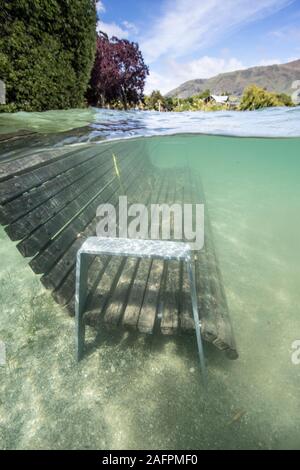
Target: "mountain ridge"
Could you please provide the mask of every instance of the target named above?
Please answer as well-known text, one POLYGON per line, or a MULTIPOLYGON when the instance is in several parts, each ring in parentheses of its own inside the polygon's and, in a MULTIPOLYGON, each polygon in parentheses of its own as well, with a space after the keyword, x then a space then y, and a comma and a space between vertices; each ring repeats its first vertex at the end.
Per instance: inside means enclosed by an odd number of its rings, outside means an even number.
POLYGON ((300 59, 283 64, 276 64, 264 66, 256 66, 238 70, 231 72, 222 73, 207 79, 195 79, 184 82, 176 88, 167 93, 165 96, 170 97, 187 98, 200 93, 209 88, 212 94, 217 94, 227 93, 230 95, 241 96, 245 87, 251 84, 255 84, 270 91, 282 93, 286 93, 290 95, 295 91, 292 87, 294 81, 300 80, 300 59))

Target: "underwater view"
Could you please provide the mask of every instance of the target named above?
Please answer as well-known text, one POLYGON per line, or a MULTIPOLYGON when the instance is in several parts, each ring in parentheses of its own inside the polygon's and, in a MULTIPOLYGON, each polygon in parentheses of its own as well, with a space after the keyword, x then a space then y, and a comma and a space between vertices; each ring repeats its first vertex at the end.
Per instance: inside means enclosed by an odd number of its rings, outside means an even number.
MULTIPOLYGON (((195 334, 184 334, 174 327, 174 335, 154 333, 147 335, 145 329, 107 328, 100 322, 88 324, 86 331, 87 355, 77 364, 74 351, 74 305, 70 296, 71 313, 58 299, 66 282, 59 279, 60 254, 52 261, 51 274, 37 268, 40 248, 47 250, 59 231, 50 233, 42 247, 33 236, 30 244, 23 241, 11 212, 1 211, 0 246, 0 338, 5 357, 0 366, 0 449, 299 449, 300 445, 300 361, 296 349, 300 339, 300 255, 299 244, 300 222, 300 107, 243 112, 227 111, 208 113, 165 113, 133 111, 111 111, 98 109, 0 114, 0 179, 8 185, 1 171, 12 164, 20 177, 26 173, 30 158, 40 158, 45 166, 48 160, 70 152, 82 166, 85 158, 102 158, 104 165, 112 165, 120 186, 119 191, 141 204, 148 200, 177 201, 182 190, 189 201, 201 178, 210 225, 206 242, 216 254, 216 269, 220 296, 224 297, 234 335, 234 345, 219 344, 206 333, 204 345, 208 377, 208 394, 202 387, 195 334), (238 358, 231 360, 219 349, 237 349, 238 358), (161 175, 160 190, 151 181, 152 173, 161 175)), ((106 316, 117 296, 119 284, 104 279, 101 265, 95 264, 95 272, 102 273, 106 299, 101 315, 106 316)), ((11 201, 0 184, 0 194, 5 208, 11 201)), ((41 196, 46 200, 51 189, 48 180, 41 196)), ((53 218, 62 211, 57 200, 53 218)), ((78 213, 67 214, 72 224, 78 213)), ((46 214, 35 212, 41 223, 46 214)), ((126 316, 127 310, 122 307, 120 317, 126 316)), ((95 305, 99 310, 101 291, 95 305)), ((92 189, 88 179, 85 192, 92 189)), ((65 278, 73 280, 70 269, 65 278)), ((199 271, 200 281, 202 259, 200 254, 199 271)), ((11 205, 11 210, 18 211, 20 207, 11 205)), ((70 196, 75 198, 75 184, 70 196)), ((140 267, 128 266, 131 271, 140 267)))

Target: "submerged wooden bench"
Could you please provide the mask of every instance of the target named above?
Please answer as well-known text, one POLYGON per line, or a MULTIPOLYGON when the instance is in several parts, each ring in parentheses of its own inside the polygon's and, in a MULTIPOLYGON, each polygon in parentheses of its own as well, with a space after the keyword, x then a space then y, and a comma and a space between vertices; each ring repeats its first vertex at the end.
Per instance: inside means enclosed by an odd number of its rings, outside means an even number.
MULTIPOLYGON (((30 150, 22 151, 19 140, 12 141, 7 137, 4 142, 0 142, 0 220, 11 240, 18 241, 17 246, 22 255, 31 258, 29 264, 34 272, 41 275, 41 281, 46 288, 51 290, 55 300, 74 315, 75 298, 76 254, 86 239, 96 234, 96 211, 99 204, 108 202, 118 206, 119 195, 127 194, 129 204, 137 202, 149 205, 155 203, 205 203, 204 194, 199 175, 187 167, 168 169, 159 168, 153 165, 148 157, 144 139, 131 140, 39 149, 37 144, 30 150)), ((93 325, 102 320, 109 329, 121 326, 127 329, 136 329, 143 333, 152 333, 158 324, 161 334, 168 335, 194 331, 194 325, 187 273, 181 260, 134 259, 107 255, 102 257, 90 257, 87 285, 87 305, 86 322, 93 325)), ((205 246, 203 250, 193 253, 199 308, 201 313, 203 338, 227 353, 229 358, 237 358, 237 352, 220 271, 214 245, 212 231, 206 206, 205 221, 205 246)))

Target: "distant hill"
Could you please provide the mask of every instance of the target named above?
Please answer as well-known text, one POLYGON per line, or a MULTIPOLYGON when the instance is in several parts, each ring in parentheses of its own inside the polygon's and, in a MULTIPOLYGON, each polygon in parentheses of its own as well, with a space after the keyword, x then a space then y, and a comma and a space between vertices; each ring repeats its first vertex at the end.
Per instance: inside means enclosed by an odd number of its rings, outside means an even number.
POLYGON ((214 77, 207 79, 196 79, 188 81, 184 83, 175 89, 167 93, 166 96, 174 97, 185 98, 198 94, 207 89, 210 89, 211 93, 216 94, 226 93, 237 96, 241 96, 245 87, 251 84, 255 84, 270 91, 283 92, 291 95, 293 92, 292 86, 293 82, 300 79, 300 59, 286 64, 265 66, 259 66, 227 73, 220 74, 214 77))

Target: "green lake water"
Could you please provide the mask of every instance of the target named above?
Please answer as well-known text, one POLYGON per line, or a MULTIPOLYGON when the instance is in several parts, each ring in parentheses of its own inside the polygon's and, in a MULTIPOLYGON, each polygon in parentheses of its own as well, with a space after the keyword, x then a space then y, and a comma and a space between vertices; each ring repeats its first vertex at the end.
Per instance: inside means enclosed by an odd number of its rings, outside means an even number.
MULTIPOLYGON (((74 362, 74 321, 52 299, 2 229, 0 233, 0 338, 6 345, 7 362, 0 369, 0 447, 24 449, 35 448, 149 449, 300 448, 300 366, 292 363, 292 343, 300 337, 300 253, 299 246, 300 224, 300 138, 277 139, 224 137, 198 135, 145 138, 147 153, 157 166, 171 167, 189 164, 201 173, 225 290, 240 356, 237 361, 230 361, 210 345, 206 345, 209 380, 209 395, 205 397, 201 386, 195 340, 186 337, 164 338, 154 336, 130 335, 120 331, 110 334, 104 332, 98 347, 78 365, 74 362)), ((88 339, 93 337, 93 331, 88 329, 88 339)))

